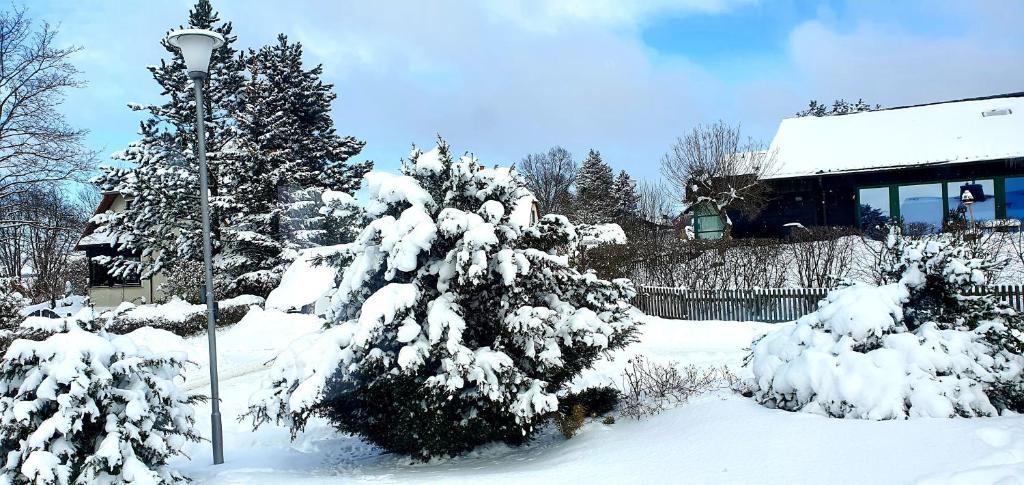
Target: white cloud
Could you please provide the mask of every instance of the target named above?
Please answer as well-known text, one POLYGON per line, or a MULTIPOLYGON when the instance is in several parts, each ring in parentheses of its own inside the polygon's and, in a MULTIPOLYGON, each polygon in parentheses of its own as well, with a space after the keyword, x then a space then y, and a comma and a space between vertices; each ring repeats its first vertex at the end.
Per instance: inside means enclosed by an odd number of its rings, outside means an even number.
POLYGON ((529 30, 555 30, 566 23, 594 24, 609 27, 634 27, 653 17, 660 15, 708 14, 725 12, 747 4, 757 3, 757 0, 656 0, 634 1, 610 0, 565 0, 555 1, 537 0, 515 1, 491 0, 487 4, 492 13, 519 24, 529 30))
MULTIPOLYGON (((886 105, 917 103, 1018 91, 1024 87, 1024 66, 1021 62, 1022 37, 1017 33, 991 28, 944 36, 925 36, 870 23, 861 24, 850 32, 837 32, 816 21, 810 21, 795 29, 790 38, 790 54, 795 68, 794 79, 800 79, 812 95, 824 98, 842 97, 853 98, 860 97, 886 105)), ((1011 28, 1020 30, 1018 24, 1011 28)))
MULTIPOLYGON (((413 142, 429 144, 437 132, 447 137, 456 149, 472 150, 486 162, 512 163, 527 153, 562 144, 580 156, 589 148, 598 148, 613 165, 650 178, 658 177, 658 160, 677 135, 702 121, 740 122, 756 136, 769 138, 781 117, 789 116, 812 98, 859 97, 889 105, 939 100, 1023 89, 1024 78, 1019 55, 1024 46, 1018 27, 1024 22, 1022 8, 1001 8, 1006 2, 971 4, 926 4, 961 20, 962 30, 924 34, 870 18, 846 18, 841 29, 834 18, 851 13, 826 11, 795 29, 778 59, 766 59, 740 77, 724 77, 683 57, 655 52, 641 40, 643 24, 660 15, 710 14, 745 7, 746 0, 618 2, 613 0, 438 2, 215 2, 223 17, 232 21, 242 47, 271 43, 279 31, 304 44, 310 63, 324 63, 326 76, 340 95, 335 111, 340 132, 361 137, 381 168, 394 167, 413 142)), ((77 120, 94 129, 111 151, 133 140, 138 118, 124 107, 127 102, 151 99, 159 93, 143 66, 159 62, 162 52, 157 42, 166 30, 183 22, 191 2, 128 4, 110 1, 43 10, 46 19, 63 22, 64 35, 88 48, 81 64, 92 85, 70 102, 77 120)))

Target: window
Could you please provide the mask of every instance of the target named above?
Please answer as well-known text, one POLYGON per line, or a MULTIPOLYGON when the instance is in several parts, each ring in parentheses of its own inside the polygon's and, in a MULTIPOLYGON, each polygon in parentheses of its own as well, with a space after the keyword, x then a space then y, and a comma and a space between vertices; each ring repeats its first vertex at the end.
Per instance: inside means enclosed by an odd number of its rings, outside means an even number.
MULTIPOLYGON (((111 275, 106 266, 97 263, 94 258, 98 256, 114 256, 119 253, 109 246, 104 245, 102 246, 94 246, 87 250, 87 255, 89 263, 89 287, 96 287, 127 286, 141 286, 141 281, 138 274, 125 276, 117 276, 111 275)), ((138 255, 133 257, 138 260, 138 255)))
POLYGON ((969 222, 973 216, 973 221, 981 221, 992 220, 996 218, 994 184, 992 180, 978 180, 977 181, 947 182, 948 207, 950 211, 963 210, 965 219, 969 222), (964 190, 970 191, 974 198, 974 202, 969 209, 962 204, 961 199, 964 190))
POLYGON ((1005 179, 1005 194, 1006 216, 1009 219, 1013 219, 1024 220, 1024 177, 1008 178, 1005 179))
POLYGON ((882 187, 880 188, 869 188, 859 189, 858 193, 859 213, 859 224, 862 229, 874 229, 884 227, 891 218, 888 187, 882 187))
POLYGON ((697 206, 694 210, 694 219, 693 224, 694 228, 695 238, 699 240, 710 240, 723 238, 725 227, 723 219, 719 212, 711 204, 705 203, 697 206))
POLYGON ((944 214, 941 184, 933 184, 906 185, 898 187, 899 213, 904 225, 905 230, 910 234, 921 234, 941 231, 944 214))

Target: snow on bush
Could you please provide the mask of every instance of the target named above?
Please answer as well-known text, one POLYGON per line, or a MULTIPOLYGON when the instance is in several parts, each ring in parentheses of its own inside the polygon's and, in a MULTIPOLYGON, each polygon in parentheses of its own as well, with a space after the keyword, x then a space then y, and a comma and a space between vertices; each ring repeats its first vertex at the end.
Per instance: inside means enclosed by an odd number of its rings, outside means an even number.
POLYGON ((330 259, 348 251, 349 244, 318 247, 301 250, 296 258, 283 273, 279 286, 269 293, 266 300, 266 308, 290 312, 311 308, 315 314, 322 314, 329 302, 328 296, 335 287, 335 280, 338 274, 338 267, 330 263, 330 259))
POLYGON ((625 244, 627 240, 625 233, 620 225, 613 223, 606 223, 608 224, 584 225, 577 226, 579 245, 585 248, 616 244, 625 244))
POLYGON ((180 392, 173 381, 183 373, 184 356, 177 354, 153 354, 143 347, 138 347, 128 338, 83 330, 91 316, 91 309, 84 309, 74 317, 65 319, 29 318, 22 325, 29 332, 49 334, 39 340, 19 339, 12 343, 0 363, 0 450, 7 459, 0 473, 0 482, 48 484, 86 483, 137 484, 182 483, 188 480, 166 466, 167 459, 178 454, 185 440, 198 441, 191 404, 197 399, 180 392))
POLYGON ((767 406, 839 417, 882 419, 917 417, 990 416, 1005 408, 1020 410, 1022 388, 1022 328, 1022 316, 992 295, 977 295, 971 287, 985 283, 985 273, 995 263, 990 257, 972 250, 970 242, 956 236, 944 235, 911 241, 894 234, 889 239, 889 266, 882 269, 896 282, 882 286, 859 284, 831 292, 815 312, 799 319, 795 324, 768 335, 753 345, 751 363, 754 374, 754 398, 767 406))
POLYGON ((21 312, 23 308, 30 304, 30 301, 22 295, 19 281, 13 278, 0 278, 0 330, 10 330, 18 325, 22 318, 21 312))
POLYGON ((485 168, 472 158, 454 159, 442 140, 436 149, 425 152, 415 150, 400 175, 377 173, 368 175, 370 198, 367 209, 371 219, 348 253, 328 314, 329 328, 316 338, 302 339, 276 359, 264 388, 252 397, 250 412, 256 426, 273 419, 299 432, 311 416, 324 416, 343 431, 356 433, 385 449, 424 458, 459 453, 491 441, 524 443, 559 406, 557 392, 605 351, 626 346, 636 328, 627 303, 635 293, 628 280, 607 281, 575 271, 554 249, 569 247, 575 238, 573 226, 562 216, 550 215, 528 228, 508 216, 529 194, 516 174, 508 168, 485 168))
MULTIPOLYGON (((207 331, 207 306, 203 304, 192 304, 173 296, 169 302, 155 305, 134 305, 126 301, 115 309, 105 324, 105 330, 118 334, 124 334, 142 327, 150 327, 168 330, 182 337, 186 337, 203 333, 207 331)), ((222 300, 218 303, 217 322, 218 327, 235 324, 243 318, 251 306, 262 306, 265 299, 252 295, 242 295, 234 298, 222 300)))

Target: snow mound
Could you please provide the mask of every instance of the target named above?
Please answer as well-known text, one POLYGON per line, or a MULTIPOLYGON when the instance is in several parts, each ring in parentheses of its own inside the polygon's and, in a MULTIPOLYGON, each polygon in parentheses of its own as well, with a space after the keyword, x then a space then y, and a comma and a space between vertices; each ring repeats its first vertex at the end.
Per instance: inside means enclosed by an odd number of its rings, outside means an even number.
POLYGON ((88 304, 88 297, 77 295, 70 295, 66 297, 56 300, 56 305, 51 305, 49 301, 24 307, 19 313, 23 316, 29 316, 35 314, 42 316, 47 316, 47 311, 51 311, 59 317, 69 317, 79 312, 82 308, 88 304))
POLYGON ((335 266, 328 263, 316 264, 317 258, 324 258, 341 253, 347 250, 348 244, 313 248, 300 251, 299 255, 283 274, 279 286, 268 295, 266 301, 266 308, 288 312, 302 310, 311 304, 320 309, 323 305, 317 302, 326 303, 326 298, 334 288, 338 270, 335 266))

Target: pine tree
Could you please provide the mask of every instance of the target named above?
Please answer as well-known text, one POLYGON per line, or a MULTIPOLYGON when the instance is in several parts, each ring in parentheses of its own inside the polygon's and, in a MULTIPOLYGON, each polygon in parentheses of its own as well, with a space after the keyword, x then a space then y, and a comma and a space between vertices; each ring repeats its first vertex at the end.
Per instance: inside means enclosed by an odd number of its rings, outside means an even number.
POLYGON ((10 330, 17 327, 22 319, 20 311, 31 302, 26 298, 20 293, 24 291, 18 279, 14 278, 0 278, 0 331, 10 330))
MULTIPOLYGON (((226 37, 226 45, 214 51, 205 93, 208 159, 210 163, 210 190, 217 285, 230 296, 246 293, 264 296, 276 285, 284 265, 294 256, 294 250, 319 244, 327 239, 329 219, 321 215, 323 191, 331 190, 354 194, 372 163, 346 163, 363 148, 364 142, 337 134, 329 111, 335 96, 332 85, 321 82, 322 67, 302 68, 302 47, 281 35, 276 44, 238 56, 232 46, 231 23, 221 23, 207 0, 200 0, 190 14, 190 26, 213 29, 226 37)), ((177 49, 165 44, 173 59, 150 70, 169 98, 164 104, 134 108, 149 112, 153 116, 142 124, 142 138, 120 156, 135 166, 125 169, 108 169, 96 182, 102 189, 119 191, 132 200, 126 211, 95 216, 101 230, 115 234, 119 248, 141 254, 142 258, 126 257, 104 258, 115 274, 139 272, 144 278, 162 269, 202 260, 197 175, 194 154, 194 108, 191 85, 177 49)))
POLYGON ((249 53, 245 62, 248 75, 236 119, 237 149, 231 168, 233 172, 247 175, 239 178, 235 193, 247 195, 232 207, 231 223, 225 232, 225 271, 234 277, 229 292, 265 295, 275 286, 284 262, 294 259, 294 250, 321 244, 327 235, 326 218, 321 214, 323 193, 329 190, 351 194, 358 190, 363 176, 373 165, 369 162, 348 165, 348 160, 362 149, 364 142, 337 134, 330 113, 331 104, 336 97, 332 86, 321 81, 322 65, 306 70, 302 67, 302 44, 288 42, 287 36, 279 35, 277 43, 249 53))
POLYGON ((858 99, 857 103, 851 103, 843 99, 835 100, 830 109, 826 104, 813 100, 810 101, 807 109, 795 113, 797 117, 809 117, 807 116, 819 117, 841 115, 870 111, 874 111, 882 109, 881 105, 877 104, 873 105, 867 103, 862 99, 858 99))
POLYGON ((636 329, 628 301, 635 293, 627 280, 606 281, 575 271, 554 250, 574 243, 575 230, 563 215, 547 215, 532 227, 528 221, 532 197, 517 174, 508 168, 485 168, 471 157, 454 158, 442 140, 435 150, 414 152, 400 176, 383 173, 368 174, 370 198, 367 210, 371 220, 345 255, 341 279, 329 313, 330 327, 315 341, 297 345, 275 360, 271 382, 254 396, 250 413, 256 425, 274 419, 299 432, 311 416, 324 416, 343 431, 355 433, 385 449, 424 458, 459 453, 491 441, 521 443, 531 438, 558 407, 558 393, 605 351, 625 346, 636 329))
POLYGON ((586 224, 600 224, 612 222, 615 218, 617 202, 613 194, 614 175, 611 167, 602 160, 599 151, 590 150, 576 177, 576 199, 575 216, 576 222, 586 224))
POLYGON ((632 222, 637 216, 638 212, 639 196, 637 192, 636 183, 625 170, 621 170, 614 182, 612 192, 615 198, 616 206, 615 212, 616 220, 620 225, 632 222))
MULTIPOLYGON (((116 236, 116 246, 121 249, 142 254, 142 258, 118 257, 103 261, 110 265, 114 274, 135 273, 147 277, 164 267, 171 267, 181 260, 202 261, 201 226, 198 200, 198 162, 195 156, 195 106, 192 81, 188 77, 179 49, 161 40, 170 58, 148 68, 165 96, 163 104, 129 105, 133 110, 146 112, 150 117, 140 124, 141 138, 115 157, 131 164, 130 168, 105 168, 103 174, 93 181, 103 190, 118 191, 131 201, 127 209, 120 213, 100 215, 93 220, 101 225, 100 230, 116 236)), ((233 45, 234 41, 231 22, 222 22, 208 0, 199 0, 190 12, 188 27, 213 30, 225 37, 225 45, 213 51, 204 97, 207 157, 209 162, 210 193, 215 252, 219 251, 219 222, 226 216, 223 208, 238 204, 221 186, 230 185, 235 174, 225 173, 224 166, 232 151, 230 112, 235 110, 243 80, 240 63, 233 45)))

